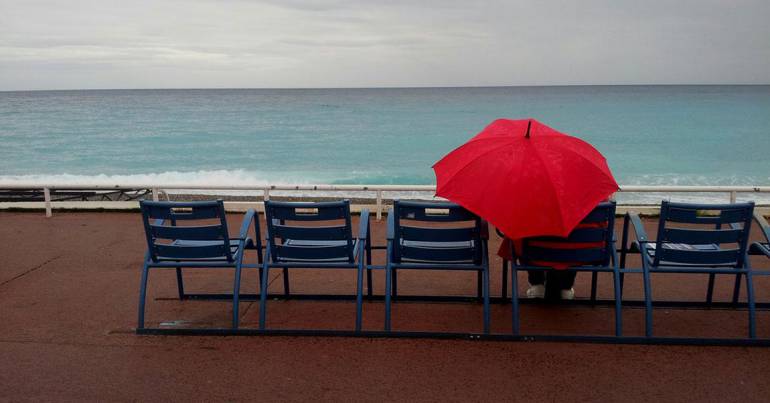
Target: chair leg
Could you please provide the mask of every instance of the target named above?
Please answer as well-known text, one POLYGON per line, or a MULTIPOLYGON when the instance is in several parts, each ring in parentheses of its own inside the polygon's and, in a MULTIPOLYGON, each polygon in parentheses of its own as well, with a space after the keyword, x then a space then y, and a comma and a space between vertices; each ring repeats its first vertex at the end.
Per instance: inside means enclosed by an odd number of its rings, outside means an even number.
POLYGON ((240 260, 236 266, 234 275, 233 298, 233 308, 232 329, 238 329, 239 325, 239 313, 240 293, 241 271, 242 268, 240 260))
POLYGON ((739 299, 741 284, 741 279, 742 273, 741 275, 740 273, 736 275, 736 279, 735 281, 733 294, 732 301, 733 304, 737 304, 739 299))
POLYGON ((260 307, 259 326, 259 330, 265 330, 266 318, 266 309, 268 290, 269 266, 264 266, 264 274, 262 278, 260 290, 260 307))
POLYGON ((143 267, 141 276, 140 285, 140 291, 138 309, 138 314, 137 329, 143 329, 144 327, 145 308, 146 296, 146 291, 148 280, 149 272, 149 268, 146 263, 143 267))
POLYGON ((394 276, 394 272, 389 264, 386 264, 385 275, 385 316, 384 331, 391 331, 391 289, 393 281, 394 276))
MULTIPOLYGON (((621 254, 619 264, 619 269, 626 269, 627 242, 628 238, 628 233, 629 217, 627 214, 624 219, 624 223, 621 247, 621 254)), ((623 294, 625 273, 620 272, 619 276, 620 290, 620 297, 622 300, 623 294)), ((613 254, 613 261, 616 257, 616 254, 613 254)))
POLYGON ((625 244, 626 244, 627 240, 626 241, 627 234, 624 234, 623 240, 621 246, 621 253, 619 265, 621 269, 626 268, 626 262, 627 252, 625 244))
POLYGON ((713 273, 709 274, 707 290, 706 301, 707 304, 711 304, 713 300, 713 293, 715 282, 715 275, 716 274, 713 273))
POLYGON ((517 280, 517 271, 513 265, 511 267, 511 289, 512 311, 512 331, 513 335, 518 336, 520 332, 519 313, 518 289, 517 280))
POLYGON ((753 285, 753 281, 751 272, 749 271, 746 275, 746 288, 748 308, 749 334, 749 338, 753 339, 756 338, 755 305, 753 285))
POLYGON ((597 286, 598 276, 598 272, 594 271, 592 272, 591 289, 590 299, 592 302, 596 302, 597 286))
POLYGON ((373 295, 373 288, 372 273, 372 269, 367 268, 366 270, 367 282, 367 295, 370 299, 373 295))
POLYGON ((614 294, 615 300, 615 336, 619 337, 622 336, 622 300, 621 291, 620 274, 617 269, 613 271, 614 294))
POLYGON ((392 280, 392 296, 394 299, 397 298, 398 294, 397 288, 398 280, 397 274, 397 270, 393 268, 391 272, 392 280))
POLYGON ((482 300, 483 298, 483 282, 484 282, 483 278, 483 274, 481 271, 477 271, 477 300, 482 300))
POLYGON ((620 294, 622 300, 624 285, 624 279, 625 273, 620 273, 619 277, 620 287, 620 294))
POLYGON ((373 295, 372 269, 368 267, 372 266, 371 245, 370 236, 368 234, 365 249, 365 253, 367 269, 366 268, 367 276, 367 294, 370 299, 373 295))
POLYGON ((504 258, 502 264, 502 268, 501 295, 502 299, 506 299, 507 298, 508 276, 508 261, 504 258))
POLYGON ((647 268, 643 268, 644 293, 645 299, 645 333, 646 337, 652 337, 652 331, 653 327, 652 306, 651 283, 649 270, 647 268))
POLYGON ((177 267, 176 270, 176 275, 178 292, 178 296, 180 300, 181 300, 185 299, 184 286, 183 284, 182 269, 181 267, 177 267))
POLYGON ((282 275, 283 279, 284 294, 285 298, 290 296, 289 277, 288 268, 284 267, 282 275))
POLYGON ((363 292, 363 282, 364 270, 361 262, 357 270, 357 284, 356 307, 356 312, 355 331, 360 333, 362 325, 362 314, 363 292))
POLYGON ((261 295, 262 289, 262 280, 264 276, 264 270, 261 266, 258 270, 258 285, 261 295))
POLYGON ((489 268, 485 267, 482 275, 483 279, 483 301, 484 305, 483 312, 484 317, 483 320, 484 334, 489 334, 490 330, 490 304, 489 281, 489 268))

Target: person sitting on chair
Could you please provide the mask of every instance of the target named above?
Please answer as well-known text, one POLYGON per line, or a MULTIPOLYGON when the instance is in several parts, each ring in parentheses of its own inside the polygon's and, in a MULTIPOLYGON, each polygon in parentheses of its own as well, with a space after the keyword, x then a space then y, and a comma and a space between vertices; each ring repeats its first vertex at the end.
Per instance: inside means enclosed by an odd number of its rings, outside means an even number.
MULTIPOLYGON (((529 287, 526 291, 527 298, 541 298, 571 300, 575 298, 574 285, 577 272, 565 269, 574 265, 569 262, 555 262, 530 260, 526 263, 531 266, 550 267, 555 270, 528 270, 528 277, 529 287)), ((504 259, 511 261, 513 257, 510 245, 513 244, 514 251, 523 251, 523 243, 521 239, 509 241, 509 239, 504 237, 497 254, 504 259)), ((570 243, 559 242, 558 247, 564 249, 576 249, 602 247, 604 242, 570 243)), ((527 240, 529 245, 546 247, 554 245, 552 240, 549 245, 549 240, 532 238, 527 240)), ((574 229, 597 228, 605 228, 607 223, 581 223, 574 229)), ((521 256, 517 252, 516 257, 521 260, 521 256)))

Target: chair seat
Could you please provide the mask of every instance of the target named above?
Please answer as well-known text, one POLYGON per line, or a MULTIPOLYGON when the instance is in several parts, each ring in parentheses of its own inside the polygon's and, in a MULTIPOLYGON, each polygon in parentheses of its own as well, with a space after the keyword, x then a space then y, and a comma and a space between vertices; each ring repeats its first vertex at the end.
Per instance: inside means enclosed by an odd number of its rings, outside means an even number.
MULTIPOLYGON (((720 249, 717 244, 700 244, 702 245, 695 244, 673 243, 663 243, 663 249, 677 250, 700 251, 715 251, 720 249)), ((656 247, 656 243, 647 243, 646 247, 649 254, 654 257, 656 247)))
POLYGON ((472 240, 467 241, 445 242, 416 241, 410 240, 401 240, 401 245, 405 246, 422 248, 429 249, 451 249, 474 248, 474 241, 472 240))
MULTIPOLYGON (((402 239, 400 243, 403 246, 428 250, 445 251, 456 249, 468 249, 474 247, 474 240, 465 241, 443 242, 422 241, 404 240, 402 239)), ((450 265, 455 264, 473 264, 473 259, 455 260, 448 261, 442 260, 418 259, 410 258, 402 256, 401 261, 405 263, 412 263, 429 265, 438 263, 450 265)))
MULTIPOLYGON (((288 246, 307 248, 317 248, 332 247, 347 246, 347 240, 304 240, 288 239, 283 242, 283 245, 288 246)), ((327 263, 346 262, 350 261, 347 257, 343 257, 326 259, 308 259, 279 257, 274 257, 274 259, 279 262, 296 262, 300 263, 309 262, 322 262, 327 263)), ((355 255, 356 257, 360 243, 358 239, 353 239, 352 248, 354 257, 355 255)))
MULTIPOLYGON (((189 247, 212 246, 218 245, 222 243, 222 241, 188 240, 175 240, 169 244, 170 246, 189 247)), ((227 261, 227 256, 222 256, 203 258, 183 258, 185 259, 158 256, 158 261, 181 261, 210 262, 227 261)), ((230 239, 230 247, 231 253, 234 257, 238 253, 239 247, 240 239, 230 239)), ((245 250, 253 247, 253 242, 250 238, 246 238, 245 250)))
MULTIPOLYGON (((663 243, 663 248, 671 250, 696 251, 718 251, 723 250, 716 244, 695 244, 673 243, 663 243)), ((703 264, 695 264, 681 263, 661 261, 661 266, 678 267, 703 267, 703 264)), ((645 244, 646 253, 649 258, 654 259, 656 250, 656 243, 653 242, 645 244)), ((721 264, 707 265, 716 267, 721 266, 734 266, 734 264, 726 263, 728 264, 721 264)))

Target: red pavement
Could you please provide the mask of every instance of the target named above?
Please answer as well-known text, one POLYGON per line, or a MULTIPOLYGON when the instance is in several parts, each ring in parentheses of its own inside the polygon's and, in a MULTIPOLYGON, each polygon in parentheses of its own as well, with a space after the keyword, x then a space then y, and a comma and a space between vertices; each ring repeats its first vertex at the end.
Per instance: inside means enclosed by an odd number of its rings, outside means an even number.
MULTIPOLYGON (((386 400, 436 401, 440 400, 715 401, 766 401, 769 395, 770 348, 639 346, 557 343, 530 343, 442 340, 279 337, 228 337, 138 336, 134 334, 139 274, 145 247, 139 213, 59 213, 47 220, 41 213, 1 212, 0 223, 0 401, 157 400, 381 401, 386 400)), ((226 326, 232 309, 227 301, 176 301, 173 272, 157 272, 152 274, 148 308, 148 326, 176 320, 187 326, 226 326)), ((613 310, 603 307, 527 306, 522 313, 523 330, 534 333, 579 331, 611 335, 613 310)), ((267 325, 273 328, 352 328, 355 308, 351 302, 270 301, 267 325)), ((394 304, 394 325, 397 329, 479 331, 481 326, 481 308, 475 304, 394 304)), ((716 311, 680 311, 659 309, 654 312, 658 335, 744 336, 746 312, 716 311)), ((403 273, 399 275, 399 293, 428 292, 471 295, 475 289, 474 274, 403 273)), ((355 282, 351 272, 340 271, 329 277, 312 270, 292 275, 293 292, 352 292, 355 282)), ((703 298, 706 280, 669 276, 654 280, 656 298, 703 298)), ((227 292, 232 285, 232 271, 200 271, 189 274, 189 290, 227 292)), ((643 311, 630 308, 624 310, 624 330, 631 335, 641 335, 643 311)), ((369 301, 364 308, 366 329, 382 328, 382 303, 369 301)), ((505 333, 510 325, 510 305, 494 305, 492 330, 505 333)), ((251 301, 241 305, 243 327, 256 327, 259 307, 251 301)), ((500 293, 500 260, 492 259, 492 294, 500 293)), ((770 337, 770 312, 759 314, 759 336, 770 337)), ((628 278, 627 298, 640 298, 640 279, 628 278)), ((727 299, 732 285, 728 278, 718 281, 717 297, 727 299)), ((244 276, 244 292, 256 292, 256 272, 244 276)), ((588 275, 581 275, 575 288, 579 297, 588 294, 588 275)), ((770 282, 758 281, 759 299, 768 301, 770 282)), ((611 296, 609 277, 600 277, 600 296, 611 296)), ((373 239, 384 240, 384 224, 375 222, 373 239)), ((280 275, 275 273, 270 290, 280 291, 280 275)), ((234 232, 241 217, 232 216, 229 224, 234 232)), ((769 267, 763 259, 754 258, 754 266, 769 267)), ((380 273, 375 278, 376 291, 382 291, 380 273)), ((500 240, 492 239, 490 250, 495 250, 500 240)))

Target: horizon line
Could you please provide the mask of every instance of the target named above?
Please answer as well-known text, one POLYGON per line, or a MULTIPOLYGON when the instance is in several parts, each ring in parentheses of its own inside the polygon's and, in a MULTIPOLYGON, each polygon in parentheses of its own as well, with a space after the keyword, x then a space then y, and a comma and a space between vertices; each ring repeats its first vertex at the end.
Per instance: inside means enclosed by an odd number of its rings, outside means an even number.
POLYGON ((730 83, 688 84, 669 84, 556 84, 534 85, 469 85, 447 86, 386 86, 360 87, 356 86, 348 87, 162 87, 130 88, 69 88, 47 89, 24 89, 6 90, 0 89, 0 92, 34 92, 77 91, 145 91, 168 90, 359 90, 382 89, 458 89, 511 88, 556 87, 638 87, 645 86, 650 87, 677 86, 681 87, 690 86, 770 86, 770 83, 764 83, 760 84, 752 83, 730 83))

